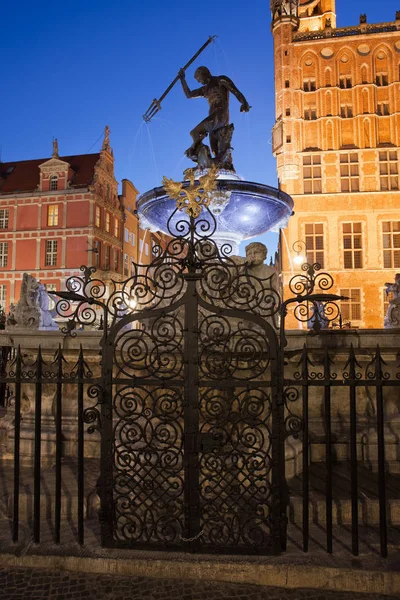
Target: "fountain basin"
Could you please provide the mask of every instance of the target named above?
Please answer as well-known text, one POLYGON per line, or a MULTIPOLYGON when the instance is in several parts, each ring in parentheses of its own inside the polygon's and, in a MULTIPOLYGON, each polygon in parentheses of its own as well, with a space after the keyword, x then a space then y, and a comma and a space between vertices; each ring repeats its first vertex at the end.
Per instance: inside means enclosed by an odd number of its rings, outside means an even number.
MULTIPOLYGON (((210 209, 217 222, 217 229, 213 237, 218 245, 229 243, 234 253, 238 253, 238 246, 241 241, 285 226, 293 210, 293 200, 289 195, 275 188, 259 183, 245 181, 230 172, 230 178, 219 175, 217 182, 217 188, 212 194, 210 209)), ((151 229, 174 235, 180 235, 175 229, 175 224, 182 219, 185 213, 177 212, 171 220, 168 232, 167 223, 176 206, 175 200, 170 198, 164 188, 160 186, 144 193, 138 198, 137 205, 140 216, 151 229)), ((198 219, 213 220, 207 211, 203 210, 198 219)), ((183 187, 190 184, 185 181, 183 187)))

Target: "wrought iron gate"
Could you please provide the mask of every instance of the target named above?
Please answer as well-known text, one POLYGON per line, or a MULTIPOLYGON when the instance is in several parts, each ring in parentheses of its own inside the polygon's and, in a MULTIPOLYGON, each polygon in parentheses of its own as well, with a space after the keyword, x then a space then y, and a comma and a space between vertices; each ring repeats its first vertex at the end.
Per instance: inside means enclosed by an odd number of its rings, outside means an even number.
POLYGON ((283 444, 283 419, 278 402, 279 373, 278 340, 275 318, 280 306, 279 295, 274 288, 274 271, 263 265, 262 279, 240 257, 228 258, 228 248, 219 249, 210 238, 214 224, 211 212, 209 221, 171 217, 170 228, 178 232, 165 250, 153 249, 154 259, 149 266, 136 265, 133 275, 124 282, 115 282, 108 299, 103 282, 90 278, 94 270, 86 268, 83 279, 74 278, 66 284, 69 291, 60 294, 67 302, 63 309, 71 316, 72 301, 76 301, 74 319, 82 324, 96 318, 95 304, 102 308, 104 326, 100 412, 102 444, 101 453, 101 476, 98 487, 101 503, 102 541, 105 546, 169 548, 210 551, 276 553, 280 552, 285 522, 284 489, 283 444))

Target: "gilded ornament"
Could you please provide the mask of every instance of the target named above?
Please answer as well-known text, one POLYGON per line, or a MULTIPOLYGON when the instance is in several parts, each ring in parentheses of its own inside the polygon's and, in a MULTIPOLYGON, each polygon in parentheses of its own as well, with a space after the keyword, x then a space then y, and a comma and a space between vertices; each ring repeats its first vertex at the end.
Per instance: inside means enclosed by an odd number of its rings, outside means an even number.
POLYGON ((196 169, 188 169, 184 171, 185 180, 189 181, 189 185, 181 182, 177 182, 164 176, 162 181, 164 188, 170 197, 176 200, 176 205, 178 210, 185 210, 188 215, 196 219, 200 214, 203 207, 208 207, 211 200, 211 192, 216 189, 218 170, 217 166, 213 165, 205 175, 198 177, 198 185, 196 182, 195 173, 196 169))

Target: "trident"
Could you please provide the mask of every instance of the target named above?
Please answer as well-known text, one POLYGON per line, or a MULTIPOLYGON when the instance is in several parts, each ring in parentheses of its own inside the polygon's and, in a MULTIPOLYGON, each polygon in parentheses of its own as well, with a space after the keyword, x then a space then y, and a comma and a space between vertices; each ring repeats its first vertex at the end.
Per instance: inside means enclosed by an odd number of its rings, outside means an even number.
MULTIPOLYGON (((146 112, 143 116, 144 122, 149 123, 155 114, 161 110, 161 103, 162 101, 180 78, 179 73, 175 78, 160 97, 159 99, 154 99, 146 112)), ((192 58, 186 63, 182 70, 186 71, 187 69, 205 49, 217 36, 215 35, 208 38, 208 39, 192 58)))

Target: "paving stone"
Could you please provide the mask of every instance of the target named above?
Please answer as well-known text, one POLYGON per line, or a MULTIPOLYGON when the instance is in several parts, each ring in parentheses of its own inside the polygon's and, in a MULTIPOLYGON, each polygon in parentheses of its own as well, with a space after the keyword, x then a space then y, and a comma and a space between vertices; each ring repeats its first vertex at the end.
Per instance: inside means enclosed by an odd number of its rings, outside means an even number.
POLYGON ((151 600, 219 600, 223 599, 234 600, 395 600, 395 598, 381 595, 300 589, 268 588, 252 585, 192 581, 194 582, 157 579, 146 579, 142 577, 126 577, 54 571, 38 569, 9 569, 0 567, 0 600, 140 600, 144 598, 151 600))

